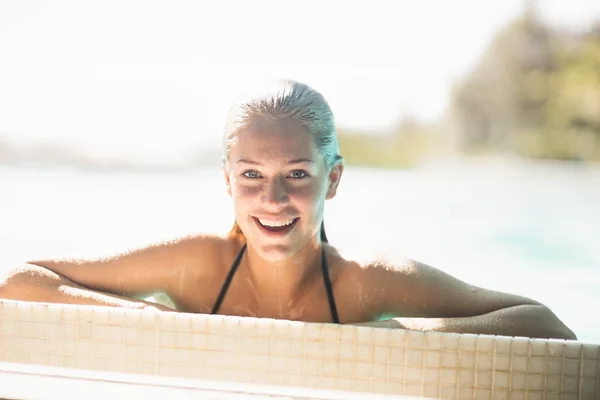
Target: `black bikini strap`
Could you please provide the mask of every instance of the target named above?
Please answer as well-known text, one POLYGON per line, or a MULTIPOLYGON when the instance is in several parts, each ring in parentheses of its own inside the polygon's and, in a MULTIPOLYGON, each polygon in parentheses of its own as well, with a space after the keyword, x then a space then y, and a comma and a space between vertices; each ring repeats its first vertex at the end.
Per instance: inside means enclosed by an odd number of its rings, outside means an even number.
POLYGON ((338 315, 332 286, 329 275, 327 262, 326 260, 324 246, 322 249, 322 269, 325 286, 329 302, 332 318, 334 323, 340 323, 338 315))
POLYGON ((241 261, 243 255, 246 248, 247 244, 244 244, 233 263, 228 275, 211 312, 211 314, 217 314, 223 301, 229 286, 238 267, 241 261))

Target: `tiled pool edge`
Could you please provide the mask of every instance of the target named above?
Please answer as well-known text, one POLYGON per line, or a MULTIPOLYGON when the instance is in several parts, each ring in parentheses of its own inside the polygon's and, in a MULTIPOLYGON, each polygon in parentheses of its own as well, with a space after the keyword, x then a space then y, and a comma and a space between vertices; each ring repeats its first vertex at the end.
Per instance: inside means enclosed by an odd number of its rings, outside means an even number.
POLYGON ((117 308, 23 303, 0 301, 0 361, 93 370, 214 380, 224 380, 260 384, 453 399, 558 399, 597 400, 600 396, 600 350, 598 345, 553 340, 431 333, 327 324, 311 324, 278 320, 170 313, 151 313, 117 308))

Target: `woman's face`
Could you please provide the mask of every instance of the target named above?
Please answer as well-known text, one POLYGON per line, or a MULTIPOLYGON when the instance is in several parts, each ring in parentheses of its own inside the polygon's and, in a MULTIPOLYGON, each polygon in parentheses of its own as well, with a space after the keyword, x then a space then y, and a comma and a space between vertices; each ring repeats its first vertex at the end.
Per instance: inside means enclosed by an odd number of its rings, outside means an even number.
POLYGON ((262 257, 271 261, 280 261, 298 252, 311 241, 317 240, 322 220, 325 200, 334 197, 342 171, 341 164, 334 167, 331 171, 326 167, 324 159, 314 146, 311 135, 299 124, 291 120, 275 122, 263 119, 257 119, 247 127, 239 131, 228 157, 228 167, 225 171, 228 192, 232 197, 237 221, 248 241, 262 257))

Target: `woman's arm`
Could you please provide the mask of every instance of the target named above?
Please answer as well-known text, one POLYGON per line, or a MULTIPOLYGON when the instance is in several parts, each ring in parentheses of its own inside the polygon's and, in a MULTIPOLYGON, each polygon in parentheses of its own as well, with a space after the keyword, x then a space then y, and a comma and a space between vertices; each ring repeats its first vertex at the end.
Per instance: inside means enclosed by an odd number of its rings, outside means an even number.
POLYGON ((476 333, 509 336, 520 336, 544 338, 576 339, 575 335, 550 309, 536 301, 523 297, 472 286, 430 266, 411 261, 399 267, 372 268, 372 274, 381 290, 379 315, 393 316, 392 320, 368 323, 372 326, 394 326, 414 330, 466 333, 476 333))
POLYGON ((15 268, 6 276, 0 280, 0 299, 52 303, 110 306, 114 307, 140 309, 151 309, 163 311, 176 311, 168 307, 146 301, 129 298, 113 294, 104 293, 85 288, 45 268, 34 265, 27 265, 20 268, 15 268))
POLYGON ((176 305, 185 292, 186 285, 193 284, 206 268, 203 264, 203 252, 219 238, 196 236, 169 242, 152 245, 141 249, 103 259, 93 260, 36 260, 12 270, 4 280, 0 279, 0 298, 10 298, 16 300, 50 302, 65 302, 81 304, 87 304, 107 301, 122 304, 118 299, 130 301, 134 298, 143 298, 158 292, 166 293, 176 305), (108 299, 105 294, 113 295, 108 299))

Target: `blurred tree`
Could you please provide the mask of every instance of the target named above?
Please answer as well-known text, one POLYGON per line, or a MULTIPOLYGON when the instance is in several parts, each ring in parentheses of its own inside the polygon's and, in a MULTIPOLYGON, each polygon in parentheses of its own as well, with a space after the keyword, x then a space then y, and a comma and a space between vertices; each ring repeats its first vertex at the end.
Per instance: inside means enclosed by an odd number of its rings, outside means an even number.
POLYGON ((458 149, 467 153, 487 151, 515 153, 530 157, 569 159, 600 160, 600 24, 589 32, 580 35, 554 30, 542 24, 536 14, 535 3, 530 3, 523 16, 509 25, 497 35, 476 67, 464 82, 459 83, 453 90, 450 121, 453 121, 458 149))

